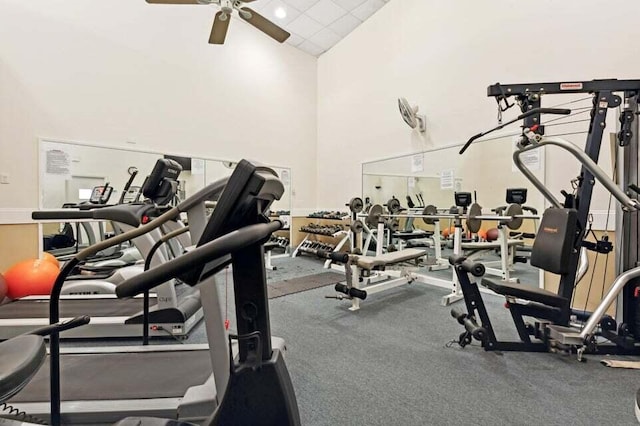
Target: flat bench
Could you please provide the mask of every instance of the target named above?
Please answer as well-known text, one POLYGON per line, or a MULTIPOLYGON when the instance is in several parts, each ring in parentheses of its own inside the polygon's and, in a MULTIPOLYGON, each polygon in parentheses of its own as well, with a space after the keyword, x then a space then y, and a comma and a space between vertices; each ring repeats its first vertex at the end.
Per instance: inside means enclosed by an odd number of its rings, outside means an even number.
POLYGON ((357 261, 357 266, 362 269, 370 271, 374 269, 379 269, 386 266, 409 261, 417 259, 426 255, 427 254, 425 250, 417 249, 405 249, 399 251, 388 253, 373 257, 367 256, 358 256, 357 261))

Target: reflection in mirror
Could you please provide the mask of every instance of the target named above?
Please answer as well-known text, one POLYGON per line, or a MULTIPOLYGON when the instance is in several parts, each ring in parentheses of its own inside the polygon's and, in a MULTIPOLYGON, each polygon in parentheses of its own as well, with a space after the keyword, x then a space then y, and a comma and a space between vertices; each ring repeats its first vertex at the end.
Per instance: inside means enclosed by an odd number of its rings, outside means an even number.
MULTIPOLYGON (((469 192, 482 209, 482 214, 496 216, 494 210, 507 205, 506 194, 508 188, 527 188, 526 206, 541 214, 544 208, 544 198, 513 164, 512 155, 514 145, 513 136, 503 136, 475 143, 463 156, 458 154, 459 146, 453 146, 366 163, 362 164, 362 193, 365 203, 386 205, 389 199, 396 198, 405 210, 401 214, 411 213, 420 214, 426 205, 434 205, 439 212, 448 212, 455 203, 454 192, 469 192)), ((530 265, 511 261, 508 276, 538 286, 538 274, 530 265)), ((450 228, 456 222, 451 219, 442 219, 439 224, 443 248, 440 259, 443 264, 451 251, 453 243, 450 228)), ((544 181, 544 152, 540 150, 526 161, 538 178, 544 181)), ((471 235, 465 235, 463 241, 471 243, 481 238, 487 230, 500 228, 498 221, 484 220, 481 225, 481 232, 471 235)), ((532 219, 524 219, 522 225, 517 231, 525 233, 535 233, 539 221, 532 219)), ((413 229, 434 233, 434 226, 417 218, 410 221, 413 229)), ((411 246, 413 241, 397 232, 391 242, 395 248, 411 246)), ((524 260, 528 254, 523 250, 532 245, 532 240, 525 240, 516 252, 511 253, 511 259, 515 255, 517 260, 524 260)), ((433 237, 427 249, 433 261, 436 254, 433 248, 433 237)), ((400 230, 406 229, 406 219, 401 219, 400 230)), ((509 233, 515 231, 506 228, 506 238, 510 238, 509 233)), ((447 275, 442 271, 433 271, 433 273, 447 275)), ((485 259, 492 256, 488 251, 485 259)), ((523 214, 533 215, 525 210, 523 214)), ((490 260, 499 261, 499 257, 490 260)))
POLYGON ((195 158, 166 155, 156 153, 62 142, 42 140, 40 146, 40 197, 41 207, 47 209, 60 208, 65 204, 72 204, 89 201, 96 187, 104 186, 108 183, 113 192, 106 203, 116 205, 122 198, 124 202, 135 201, 139 189, 159 158, 170 158, 176 161, 184 168, 179 177, 178 199, 183 199, 204 187, 204 160, 195 158), (125 186, 132 176, 133 169, 138 170, 123 199, 122 196, 125 186))
MULTIPOLYGON (((168 158, 180 164, 182 168, 178 181, 177 200, 183 200, 218 179, 229 176, 236 164, 236 162, 118 148, 105 147, 86 144, 42 139, 40 143, 40 207, 46 209, 57 209, 67 205, 92 201, 107 204, 140 201, 139 190, 159 158, 168 158), (107 184, 110 190, 102 191, 107 184), (106 192, 111 192, 110 197, 106 197, 106 192)), ((291 169, 271 166, 280 177, 286 188, 281 200, 273 203, 272 212, 289 224, 290 220, 291 202, 291 169)), ((278 242, 283 252, 288 253, 290 241, 288 226, 287 229, 278 233, 281 237, 278 242)), ((44 224, 44 233, 59 234, 64 225, 44 224)), ((111 232, 108 223, 104 228, 96 238, 104 238, 104 232, 111 232)), ((75 226, 79 239, 83 236, 81 229, 75 226)), ((89 238, 85 236, 84 241, 90 242, 89 238)))

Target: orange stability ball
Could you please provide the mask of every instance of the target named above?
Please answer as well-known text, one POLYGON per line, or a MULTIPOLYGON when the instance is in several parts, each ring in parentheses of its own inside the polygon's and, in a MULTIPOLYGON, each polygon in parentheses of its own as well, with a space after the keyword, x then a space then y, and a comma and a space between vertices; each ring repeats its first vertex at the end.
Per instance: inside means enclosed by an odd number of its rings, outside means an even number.
POLYGON ((455 227, 448 227, 450 228, 446 228, 442 231, 442 235, 445 239, 446 238, 455 233, 455 227))
POLYGON ((45 261, 51 262, 53 264, 59 269, 60 269, 60 264, 58 260, 55 256, 50 253, 46 252, 43 252, 41 256, 41 259, 45 261))
POLYGON ((478 237, 482 240, 486 240, 487 238, 487 230, 483 229, 480 229, 477 233, 478 237))
POLYGON ((7 292, 7 286, 6 281, 3 275, 1 273, 0 276, 0 304, 3 302, 6 296, 7 292))
POLYGON ((51 262, 39 259, 29 259, 17 263, 9 268, 4 275, 8 289, 7 290, 7 296, 12 299, 15 299, 31 295, 49 295, 59 272, 58 267, 51 262))

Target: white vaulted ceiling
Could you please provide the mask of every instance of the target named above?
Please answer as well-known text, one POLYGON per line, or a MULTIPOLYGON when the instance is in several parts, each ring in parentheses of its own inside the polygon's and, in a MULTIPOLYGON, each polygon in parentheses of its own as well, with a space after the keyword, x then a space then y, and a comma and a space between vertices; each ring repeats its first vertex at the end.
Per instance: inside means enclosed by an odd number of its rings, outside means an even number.
POLYGON ((249 6, 291 33, 288 43, 316 57, 325 52, 347 35, 390 0, 260 0, 249 6))

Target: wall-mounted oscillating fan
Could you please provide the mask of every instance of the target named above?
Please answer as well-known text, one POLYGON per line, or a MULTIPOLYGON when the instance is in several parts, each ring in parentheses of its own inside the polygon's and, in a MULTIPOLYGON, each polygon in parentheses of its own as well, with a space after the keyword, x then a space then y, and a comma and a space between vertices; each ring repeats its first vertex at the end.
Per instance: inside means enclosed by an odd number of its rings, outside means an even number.
POLYGON ((281 43, 285 41, 290 35, 289 33, 263 16, 244 5, 256 1, 254 0, 154 0, 145 0, 151 4, 194 4, 207 5, 214 4, 219 6, 221 10, 216 13, 209 40, 210 44, 224 44, 232 13, 235 10, 241 18, 259 30, 281 43))
POLYGON ((398 104, 400 112, 404 120, 410 127, 414 129, 417 127, 420 132, 422 133, 426 131, 426 116, 417 114, 418 110, 418 106, 412 107, 409 103, 406 98, 398 98, 398 104))

